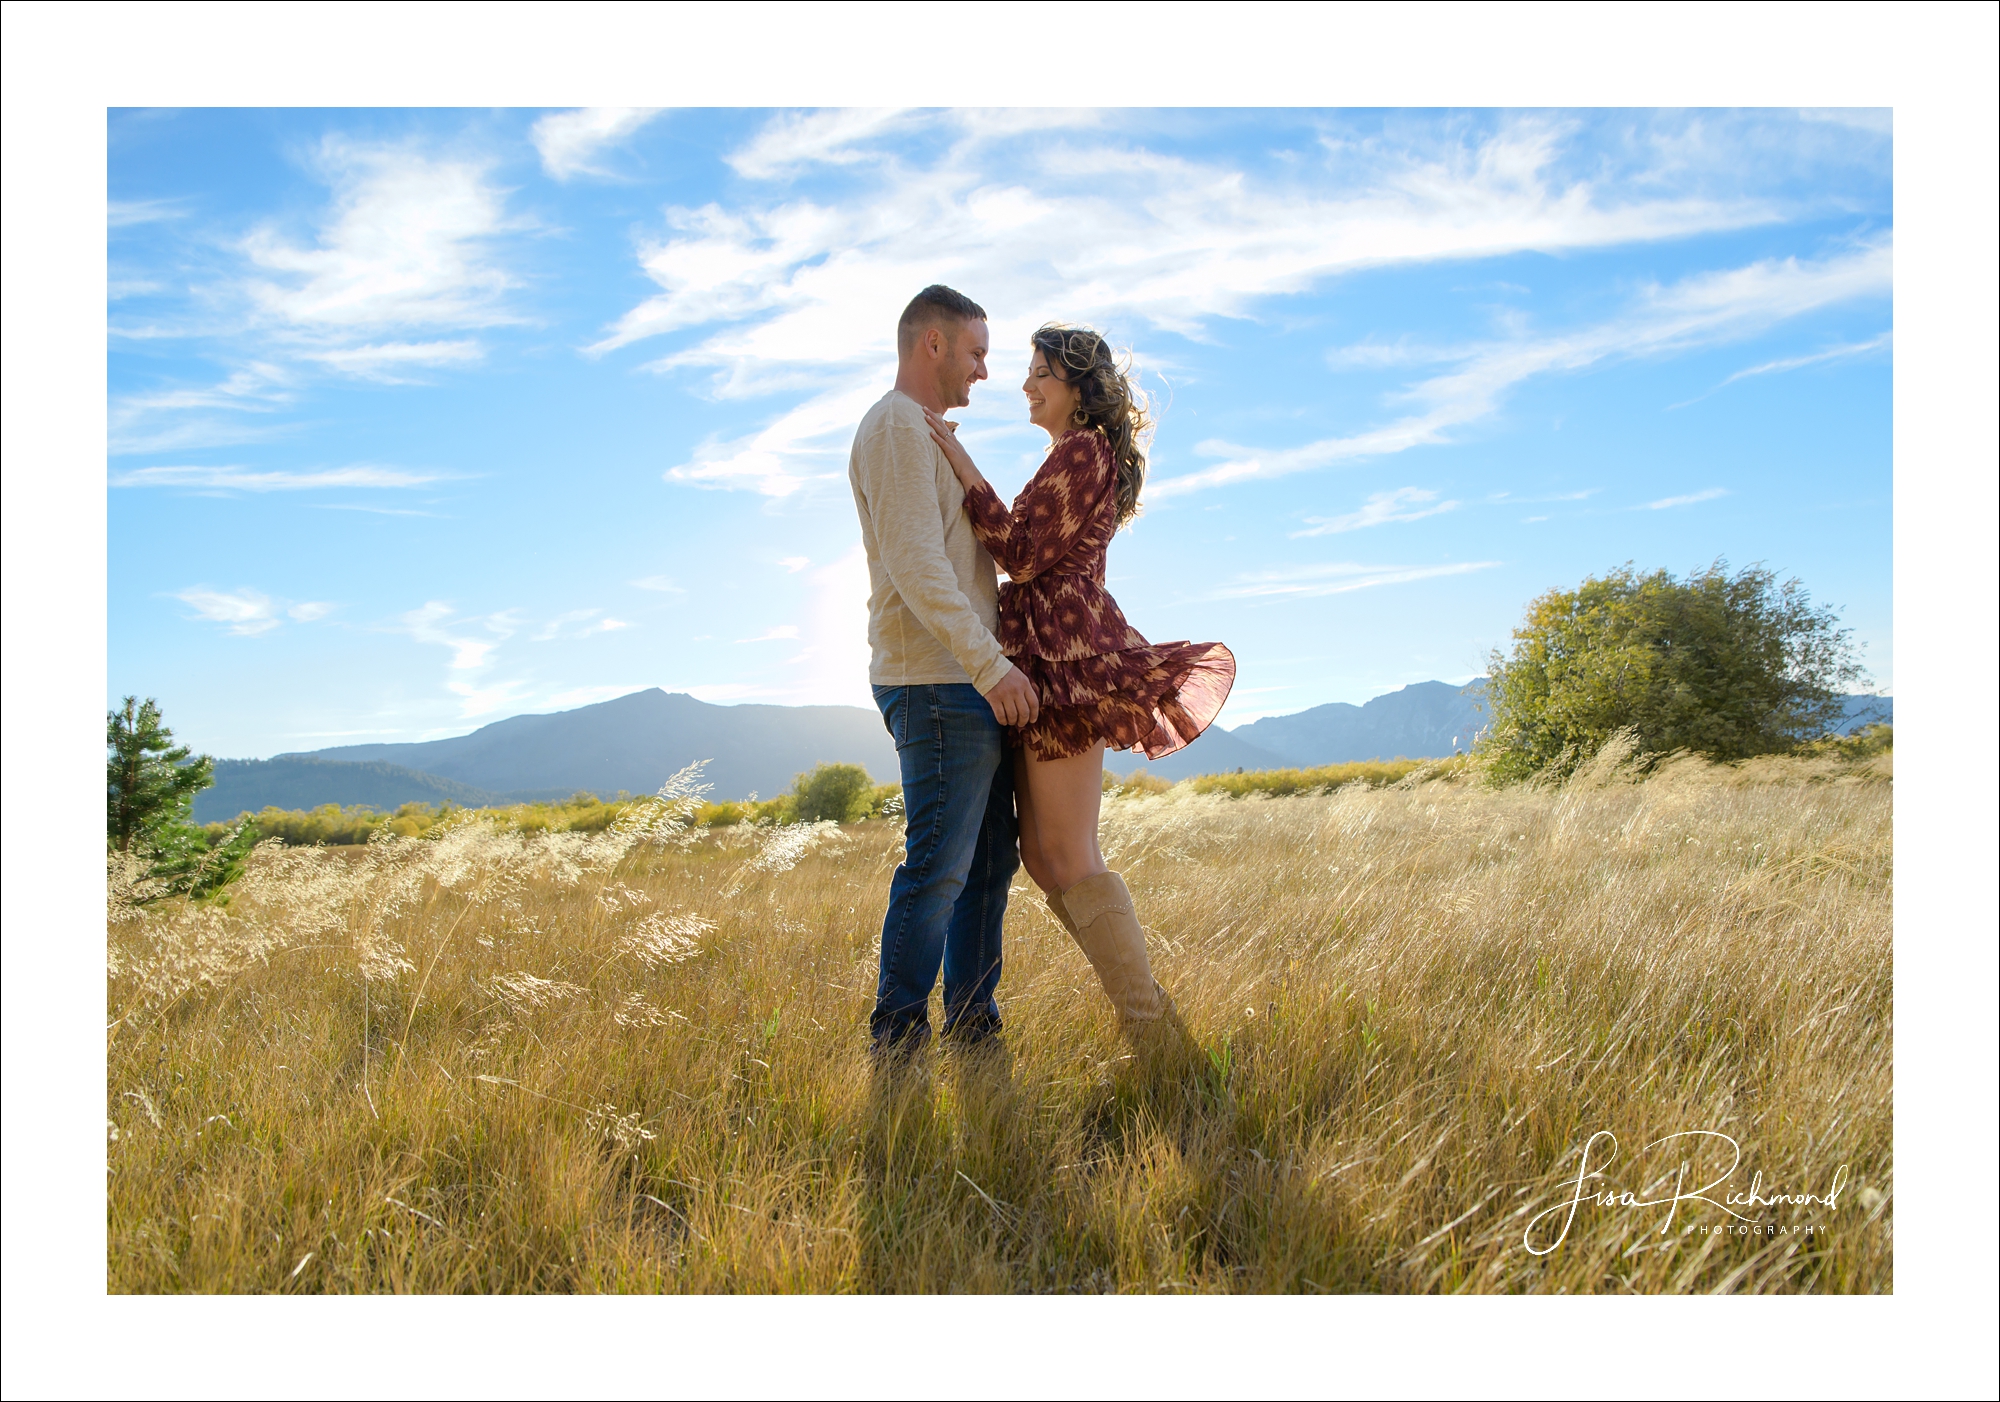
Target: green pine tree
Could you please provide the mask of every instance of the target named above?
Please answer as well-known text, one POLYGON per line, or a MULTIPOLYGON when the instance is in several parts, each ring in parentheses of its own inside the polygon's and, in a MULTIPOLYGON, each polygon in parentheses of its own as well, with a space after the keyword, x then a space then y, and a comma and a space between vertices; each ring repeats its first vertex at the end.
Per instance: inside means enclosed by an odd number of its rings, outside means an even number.
POLYGON ((213 845, 192 820, 193 795, 213 784, 213 760, 173 743, 172 731, 162 724, 157 702, 126 697, 122 709, 107 714, 107 837, 109 848, 145 858, 156 897, 173 894, 209 899, 238 876, 258 833, 247 820, 239 823, 213 845))
POLYGON ((193 794, 213 784, 213 762, 208 756, 193 756, 189 747, 173 745, 173 732, 162 724, 160 709, 151 697, 142 703, 128 695, 121 710, 107 714, 107 743, 110 755, 107 767, 108 842, 122 852, 131 852, 136 844, 153 848, 162 828, 190 824, 193 794))

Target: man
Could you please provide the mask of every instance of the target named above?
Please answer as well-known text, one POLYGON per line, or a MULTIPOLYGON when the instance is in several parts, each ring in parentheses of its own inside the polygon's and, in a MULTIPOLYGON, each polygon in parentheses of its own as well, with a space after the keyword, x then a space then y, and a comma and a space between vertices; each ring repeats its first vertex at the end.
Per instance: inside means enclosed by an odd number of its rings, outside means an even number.
POLYGON ((876 1051, 915 1049, 929 1039, 928 998, 943 965, 946 1038, 971 1044, 997 1033, 1002 921, 1011 879, 1019 864, 1010 767, 1003 756, 1002 725, 1027 723, 1039 710, 1034 687, 1003 655, 996 641, 997 572, 961 508, 963 492, 922 414, 965 406, 973 383, 987 378, 989 332, 984 310, 957 291, 935 284, 916 295, 899 320, 897 383, 863 418, 850 453, 850 476, 870 572, 869 635, 873 692, 898 749, 907 826, 905 858, 894 874, 882 935, 877 1000, 869 1023, 876 1051))

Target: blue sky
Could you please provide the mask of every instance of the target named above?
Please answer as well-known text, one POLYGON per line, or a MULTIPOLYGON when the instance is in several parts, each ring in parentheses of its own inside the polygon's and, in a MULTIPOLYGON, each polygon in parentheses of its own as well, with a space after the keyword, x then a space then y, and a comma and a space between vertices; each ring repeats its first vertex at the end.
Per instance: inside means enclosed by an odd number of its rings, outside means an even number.
POLYGON ((1011 492, 1040 459, 1019 395, 1027 332, 1046 319, 1088 322, 1127 347, 1161 411, 1144 517, 1112 546, 1111 583, 1134 624, 1154 639, 1224 640, 1240 659, 1227 724, 1479 671, 1536 593, 1612 567, 1766 563, 1842 610, 1878 686, 1891 685, 1891 144, 1887 112, 803 111, 113 111, 109 123, 109 700, 156 695, 182 738, 225 756, 456 734, 510 714, 572 706, 656 684, 716 701, 868 703, 859 539, 844 469, 853 424, 892 379, 894 316, 917 287, 944 280, 993 315, 993 376, 959 417, 984 469, 1011 492))

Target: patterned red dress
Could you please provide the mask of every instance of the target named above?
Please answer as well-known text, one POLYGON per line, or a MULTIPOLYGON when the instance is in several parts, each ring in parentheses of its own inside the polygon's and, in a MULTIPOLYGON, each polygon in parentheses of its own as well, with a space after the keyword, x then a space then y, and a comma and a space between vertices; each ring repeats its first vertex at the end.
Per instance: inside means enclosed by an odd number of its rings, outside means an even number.
POLYGON ((1226 700, 1235 676, 1234 656, 1220 642, 1151 644, 1129 624, 1105 586, 1107 548, 1116 530, 1116 474, 1107 439, 1095 430, 1073 430, 1056 441, 1043 464, 1009 509, 985 484, 967 492, 964 503, 976 536, 1011 580, 1000 585, 997 639, 1005 655, 1035 683, 1041 703, 1036 721, 1013 729, 1014 739, 1047 761, 1083 753, 1100 741, 1114 749, 1138 749, 1153 760, 1186 746, 1210 725, 1226 700))

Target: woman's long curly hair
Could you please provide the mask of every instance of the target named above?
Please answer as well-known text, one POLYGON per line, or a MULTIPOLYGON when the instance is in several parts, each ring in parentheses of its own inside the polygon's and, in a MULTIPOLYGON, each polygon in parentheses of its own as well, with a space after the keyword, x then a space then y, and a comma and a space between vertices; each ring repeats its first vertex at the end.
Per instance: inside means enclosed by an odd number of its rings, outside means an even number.
POLYGON ((1050 323, 1032 334, 1031 345, 1042 353, 1053 374, 1077 389, 1080 397, 1076 427, 1096 429, 1107 437, 1116 471, 1116 522, 1121 528, 1138 515, 1146 467, 1144 444, 1153 427, 1145 397, 1128 373, 1129 366, 1120 368, 1105 337, 1087 328, 1050 323))

